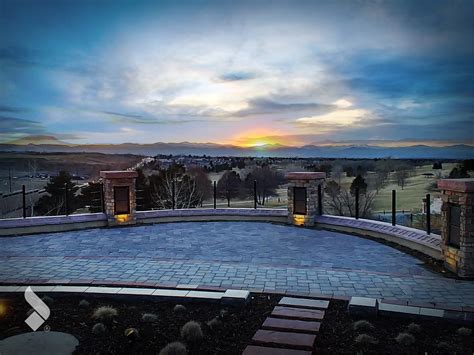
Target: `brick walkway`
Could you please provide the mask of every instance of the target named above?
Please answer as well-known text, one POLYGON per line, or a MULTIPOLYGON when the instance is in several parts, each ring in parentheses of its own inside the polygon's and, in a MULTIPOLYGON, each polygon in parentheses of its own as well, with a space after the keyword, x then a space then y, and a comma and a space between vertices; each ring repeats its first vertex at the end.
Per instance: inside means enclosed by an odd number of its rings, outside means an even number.
POLYGON ((116 281, 157 283, 163 285, 192 284, 236 288, 305 292, 351 296, 355 295, 425 302, 433 302, 455 306, 474 305, 474 282, 448 279, 426 270, 419 260, 399 251, 373 241, 339 233, 264 223, 240 222, 189 222, 109 229, 95 229, 71 232, 7 238, 0 239, 0 280, 6 282, 44 280, 54 280, 61 282, 84 280, 110 282, 116 281))

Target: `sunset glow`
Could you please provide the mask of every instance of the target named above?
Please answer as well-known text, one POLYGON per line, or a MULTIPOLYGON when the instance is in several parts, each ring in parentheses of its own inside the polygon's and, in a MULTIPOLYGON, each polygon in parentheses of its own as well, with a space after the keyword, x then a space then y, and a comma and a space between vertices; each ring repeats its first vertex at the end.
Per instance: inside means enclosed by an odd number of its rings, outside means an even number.
POLYGON ((233 144, 244 147, 264 147, 268 145, 304 145, 316 142, 377 141, 444 142, 474 142, 472 131, 472 78, 474 71, 473 2, 430 1, 429 12, 423 2, 355 1, 223 1, 177 2, 147 1, 22 1, 6 0, 2 2, 0 48, 0 143, 22 142, 83 144, 181 142, 233 144))

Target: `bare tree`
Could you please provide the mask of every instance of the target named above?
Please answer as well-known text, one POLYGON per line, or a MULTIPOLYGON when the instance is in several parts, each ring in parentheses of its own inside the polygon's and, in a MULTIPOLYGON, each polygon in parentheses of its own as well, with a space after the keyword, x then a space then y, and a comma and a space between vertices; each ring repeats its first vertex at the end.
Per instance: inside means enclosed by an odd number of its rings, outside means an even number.
POLYGON ((404 169, 400 169, 402 170, 397 170, 395 174, 395 177, 397 181, 398 186, 401 186, 402 190, 403 190, 409 175, 408 172, 408 170, 404 169))

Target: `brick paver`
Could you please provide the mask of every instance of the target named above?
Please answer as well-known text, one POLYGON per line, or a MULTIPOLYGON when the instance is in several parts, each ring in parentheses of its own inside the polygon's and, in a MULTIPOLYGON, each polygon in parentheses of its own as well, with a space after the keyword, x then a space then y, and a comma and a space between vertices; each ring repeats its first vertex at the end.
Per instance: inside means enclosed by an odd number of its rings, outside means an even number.
POLYGON ((129 282, 168 285, 188 284, 241 289, 311 293, 345 296, 358 296, 428 302, 457 306, 474 306, 474 282, 449 279, 427 270, 418 259, 377 242, 340 233, 266 223, 248 222, 189 222, 107 229, 98 229, 17 237, 0 238, 0 282, 34 282, 39 280, 63 283, 83 281, 94 281, 98 283, 129 282))
POLYGON ((316 336, 312 334, 295 333, 275 331, 269 330, 258 330, 253 337, 252 340, 255 343, 270 345, 276 345, 293 347, 299 349, 307 350, 311 350, 313 346, 316 336))
POLYGON ((292 332, 315 333, 319 332, 319 329, 321 324, 320 322, 308 321, 297 320, 268 317, 263 323, 262 328, 269 330, 275 330, 292 332))

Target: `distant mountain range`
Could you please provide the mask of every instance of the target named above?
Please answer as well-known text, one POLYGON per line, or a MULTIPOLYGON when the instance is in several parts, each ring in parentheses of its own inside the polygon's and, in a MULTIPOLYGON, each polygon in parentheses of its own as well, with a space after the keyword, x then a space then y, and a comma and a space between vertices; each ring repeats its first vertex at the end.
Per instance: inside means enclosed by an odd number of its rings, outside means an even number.
POLYGON ((399 147, 385 147, 369 145, 347 145, 329 146, 307 145, 300 147, 292 147, 277 145, 269 145, 254 147, 243 147, 210 143, 191 143, 187 142, 177 143, 164 143, 140 144, 131 143, 115 144, 103 144, 69 145, 59 141, 55 141, 53 137, 45 137, 41 144, 24 144, 27 142, 11 142, 7 144, 0 144, 0 151, 21 152, 94 152, 110 154, 131 154, 153 156, 160 154, 185 155, 230 156, 276 157, 331 158, 382 158, 389 157, 397 159, 408 159, 412 158, 425 159, 474 159, 474 146, 461 144, 440 147, 438 146, 418 145, 399 147))

